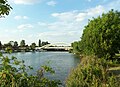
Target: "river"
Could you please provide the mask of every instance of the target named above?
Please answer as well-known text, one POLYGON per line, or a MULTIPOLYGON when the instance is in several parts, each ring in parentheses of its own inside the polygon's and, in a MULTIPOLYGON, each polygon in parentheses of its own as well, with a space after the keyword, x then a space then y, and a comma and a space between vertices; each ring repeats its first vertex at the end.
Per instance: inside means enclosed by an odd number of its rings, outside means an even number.
POLYGON ((55 69, 55 74, 53 75, 47 74, 46 76, 52 79, 58 79, 62 81, 63 84, 64 82, 72 68, 76 67, 79 62, 80 62, 79 58, 71 53, 65 52, 27 52, 25 53, 12 53, 11 55, 16 57, 20 60, 24 60, 25 61, 25 65, 30 66, 32 66, 34 69, 31 71, 28 72, 31 74, 35 74, 38 69, 40 69, 40 66, 43 65, 48 65, 52 67, 53 69, 54 71, 55 69))

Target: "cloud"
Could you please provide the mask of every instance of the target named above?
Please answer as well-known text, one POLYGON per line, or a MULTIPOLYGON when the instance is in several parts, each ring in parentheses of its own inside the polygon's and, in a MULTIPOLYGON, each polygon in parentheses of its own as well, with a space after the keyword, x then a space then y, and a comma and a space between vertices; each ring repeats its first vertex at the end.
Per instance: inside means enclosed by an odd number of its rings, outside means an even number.
POLYGON ((60 13, 56 13, 50 14, 54 17, 57 18, 62 21, 70 21, 74 19, 76 14, 76 12, 74 11, 70 11, 72 12, 66 12, 60 13))
POLYGON ((69 43, 69 44, 74 41, 77 40, 79 40, 80 32, 78 31, 67 31, 69 32, 63 31, 59 32, 55 31, 49 31, 47 32, 40 33, 39 32, 38 37, 42 38, 42 40, 47 40, 51 42, 52 43, 63 42, 67 44, 69 43), (55 38, 53 39, 51 41, 51 38, 55 38))
POLYGON ((22 29, 28 29, 33 28, 33 25, 29 24, 24 24, 20 25, 16 28, 24 30, 22 29))
MULTIPOLYGON (((56 31, 56 32, 57 33, 53 35, 59 35, 57 32, 59 32, 59 33, 63 31, 67 32, 72 31, 77 31, 78 29, 79 33, 79 37, 81 35, 84 27, 87 23, 88 19, 89 17, 89 19, 91 18, 99 15, 102 14, 103 10, 104 12, 104 7, 100 5, 97 6, 93 8, 90 8, 86 10, 83 11, 83 12, 76 10, 71 11, 67 12, 55 13, 53 13, 50 15, 58 20, 56 22, 48 23, 41 22, 37 23, 39 24, 39 26, 46 28, 44 29, 48 29, 56 31)), ((74 33, 69 33, 72 34, 77 35, 74 33)), ((50 36, 50 33, 46 33, 49 34, 50 36)), ((65 33, 60 33, 63 34, 65 33)), ((62 38, 62 35, 61 36, 62 38)))
POLYGON ((95 17, 101 14, 105 11, 104 7, 100 5, 97 6, 93 8, 90 8, 86 10, 85 10, 82 12, 81 12, 77 10, 72 11, 68 12, 59 13, 55 13, 51 14, 53 17, 57 18, 61 21, 72 22, 76 21, 74 20, 81 22, 85 20, 86 19, 90 18, 95 17))
POLYGON ((32 4, 37 3, 43 1, 41 0, 11 0, 16 4, 32 4))
POLYGON ((43 28, 41 29, 48 29, 48 31, 47 32, 39 33, 39 37, 44 38, 42 39, 52 41, 55 42, 59 42, 61 39, 64 43, 64 41, 69 43, 76 40, 80 40, 80 36, 82 35, 85 24, 86 26, 88 22, 88 19, 91 19, 93 17, 97 17, 97 16, 102 14, 105 10, 105 8, 103 6, 99 5, 93 8, 90 8, 83 11, 75 10, 67 12, 56 13, 52 13, 51 16, 56 19, 56 21, 49 23, 42 22, 38 22, 39 26, 43 28), (54 41, 53 39, 51 40, 51 38, 54 38, 54 41))
POLYGON ((28 19, 28 17, 26 16, 15 16, 14 19, 19 20, 24 19, 28 19))
POLYGON ((50 1, 46 3, 46 4, 50 6, 54 6, 58 3, 54 1, 50 1))
POLYGON ((47 26, 48 24, 47 23, 39 22, 38 21, 38 25, 43 26, 47 26))
POLYGON ((96 17, 100 15, 107 10, 103 7, 105 6, 99 5, 93 8, 90 8, 84 11, 85 12, 80 12, 76 15, 75 20, 80 22, 93 18, 91 17, 96 17))
POLYGON ((78 13, 75 18, 77 18, 74 20, 79 21, 83 21, 87 15, 87 13, 78 13))
POLYGON ((82 24, 83 25, 85 25, 85 24, 77 22, 67 22, 59 21, 55 21, 57 22, 47 23, 42 23, 38 25, 44 29, 49 29, 51 31, 52 30, 60 32, 63 31, 69 32, 67 31, 71 30, 69 31, 73 30, 77 30, 81 28, 81 25, 81 24, 82 24))
POLYGON ((109 10, 113 9, 116 10, 120 10, 120 0, 113 0, 113 2, 110 2, 107 6, 106 4, 106 9, 109 10))
POLYGON ((105 8, 103 6, 99 5, 94 8, 91 8, 87 10, 87 15, 92 16, 94 16, 98 14, 98 15, 102 14, 105 10, 105 8))

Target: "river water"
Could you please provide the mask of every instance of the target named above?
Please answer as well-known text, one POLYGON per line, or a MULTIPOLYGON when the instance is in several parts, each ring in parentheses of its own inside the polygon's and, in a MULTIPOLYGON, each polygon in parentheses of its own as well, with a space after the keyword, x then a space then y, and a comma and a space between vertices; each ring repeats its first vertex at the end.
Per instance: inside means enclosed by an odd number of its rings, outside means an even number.
POLYGON ((53 69, 54 71, 55 69, 55 74, 53 75, 47 74, 45 75, 51 79, 58 79, 62 81, 64 84, 64 82, 72 68, 76 67, 77 65, 80 61, 78 57, 70 53, 66 52, 27 52, 25 53, 12 53, 11 55, 16 57, 20 60, 24 60, 25 61, 25 65, 30 66, 32 66, 34 69, 31 71, 28 72, 31 74, 35 74, 38 69, 40 69, 40 66, 44 65, 48 65, 52 67, 53 69))

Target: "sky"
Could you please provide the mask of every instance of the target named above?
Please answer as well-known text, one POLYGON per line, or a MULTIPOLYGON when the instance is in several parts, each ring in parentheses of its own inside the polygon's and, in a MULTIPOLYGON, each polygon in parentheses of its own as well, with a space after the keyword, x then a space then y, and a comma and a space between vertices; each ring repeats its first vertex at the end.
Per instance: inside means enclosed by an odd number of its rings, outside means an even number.
POLYGON ((8 0, 13 9, 11 11, 9 15, 4 18, 0 18, 0 41, 3 43, 7 43, 12 40, 13 41, 18 41, 18 44, 21 40, 25 40, 26 44, 30 45, 30 44, 34 42, 37 44, 39 39, 40 39, 43 41, 49 41, 49 42, 54 44, 56 43, 60 43, 69 44, 75 41, 78 41, 82 35, 84 28, 88 23, 88 19, 91 19, 100 15, 103 13, 105 13, 112 9, 120 11, 120 0, 8 0))

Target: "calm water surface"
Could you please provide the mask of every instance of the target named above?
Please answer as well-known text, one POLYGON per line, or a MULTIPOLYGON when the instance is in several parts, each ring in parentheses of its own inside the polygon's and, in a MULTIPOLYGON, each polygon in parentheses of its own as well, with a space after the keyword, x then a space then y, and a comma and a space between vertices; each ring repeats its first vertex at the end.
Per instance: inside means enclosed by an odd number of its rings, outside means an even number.
POLYGON ((16 57, 20 60, 24 60, 26 65, 29 66, 31 66, 35 69, 29 72, 31 74, 35 74, 38 69, 40 69, 41 64, 42 65, 46 65, 46 64, 51 66, 53 69, 54 71, 55 69, 55 75, 53 75, 47 74, 46 76, 52 79, 59 79, 63 82, 64 82, 68 75, 71 69, 75 67, 79 62, 79 58, 72 54, 67 52, 29 52, 25 53, 16 53, 10 54, 16 57), (48 63, 49 61, 49 65, 48 63))

